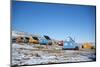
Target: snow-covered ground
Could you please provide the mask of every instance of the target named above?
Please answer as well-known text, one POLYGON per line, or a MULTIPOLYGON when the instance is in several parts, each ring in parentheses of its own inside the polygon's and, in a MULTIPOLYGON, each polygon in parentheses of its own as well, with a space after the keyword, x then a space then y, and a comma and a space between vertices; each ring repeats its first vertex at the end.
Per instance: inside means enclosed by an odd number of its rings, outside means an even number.
POLYGON ((69 62, 74 62, 89 61, 93 61, 94 58, 95 60, 95 51, 93 50, 85 50, 87 51, 83 50, 67 50, 55 49, 58 47, 56 46, 52 48, 52 47, 47 48, 49 49, 45 48, 45 46, 40 46, 37 44, 30 45, 26 44, 19 44, 13 43, 12 46, 12 65, 27 65, 42 64, 47 64, 54 63, 69 62))

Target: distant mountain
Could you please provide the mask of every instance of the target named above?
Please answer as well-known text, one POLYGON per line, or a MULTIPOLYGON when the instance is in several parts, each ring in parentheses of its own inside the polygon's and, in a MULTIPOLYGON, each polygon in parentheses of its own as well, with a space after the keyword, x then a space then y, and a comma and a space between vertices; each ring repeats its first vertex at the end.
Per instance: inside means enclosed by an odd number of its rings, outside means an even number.
POLYGON ((36 34, 32 34, 25 32, 20 31, 12 30, 12 37, 16 37, 20 36, 25 37, 33 36, 38 37, 42 37, 40 35, 36 34))
POLYGON ((24 32, 16 31, 12 31, 12 37, 23 36, 30 36, 24 32))

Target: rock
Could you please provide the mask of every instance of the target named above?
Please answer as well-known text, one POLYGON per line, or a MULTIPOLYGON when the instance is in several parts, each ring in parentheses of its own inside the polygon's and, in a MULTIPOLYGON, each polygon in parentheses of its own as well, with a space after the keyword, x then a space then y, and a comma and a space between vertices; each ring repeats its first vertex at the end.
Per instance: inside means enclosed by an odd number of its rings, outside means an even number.
POLYGON ((34 55, 37 57, 42 57, 37 53, 34 55))

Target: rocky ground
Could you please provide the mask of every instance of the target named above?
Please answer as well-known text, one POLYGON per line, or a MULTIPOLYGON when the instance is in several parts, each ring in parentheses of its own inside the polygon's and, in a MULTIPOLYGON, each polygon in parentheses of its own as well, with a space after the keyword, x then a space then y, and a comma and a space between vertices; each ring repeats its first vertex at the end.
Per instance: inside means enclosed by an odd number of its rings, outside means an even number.
POLYGON ((62 47, 60 46, 55 45, 46 47, 47 46, 36 44, 30 44, 32 45, 24 44, 19 44, 13 43, 12 46, 12 65, 30 65, 45 64, 60 63, 65 62, 67 63, 72 62, 76 62, 91 61, 95 61, 96 57, 95 54, 95 50, 86 50, 82 49, 78 50, 62 50, 62 47))

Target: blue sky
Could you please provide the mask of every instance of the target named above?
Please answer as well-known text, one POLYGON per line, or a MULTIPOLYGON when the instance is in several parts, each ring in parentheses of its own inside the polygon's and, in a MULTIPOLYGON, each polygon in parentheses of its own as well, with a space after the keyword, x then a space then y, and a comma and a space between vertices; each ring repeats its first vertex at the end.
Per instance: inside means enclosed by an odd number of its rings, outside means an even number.
POLYGON ((67 36, 71 36, 73 39, 74 37, 77 42, 95 42, 95 6, 84 6, 78 5, 74 5, 54 4, 41 3, 33 2, 22 2, 14 1, 12 4, 12 26, 15 30, 16 29, 27 32, 35 34, 46 35, 50 36, 50 37, 55 39, 62 40, 66 39, 67 36))

